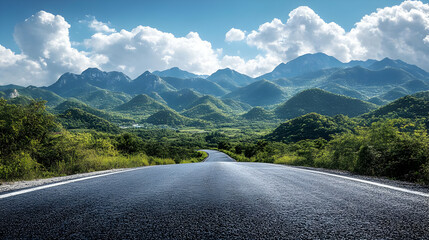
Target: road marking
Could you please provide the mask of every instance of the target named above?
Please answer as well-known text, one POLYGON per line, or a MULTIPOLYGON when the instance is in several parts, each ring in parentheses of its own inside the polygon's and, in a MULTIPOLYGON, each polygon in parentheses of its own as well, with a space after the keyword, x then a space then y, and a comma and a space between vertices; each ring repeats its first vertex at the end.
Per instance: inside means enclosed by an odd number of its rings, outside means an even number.
POLYGON ((403 188, 391 186, 389 185, 378 183, 360 179, 349 177, 339 175, 335 174, 327 173, 318 171, 292 167, 292 168, 314 173, 319 174, 336 177, 358 182, 364 183, 377 186, 386 188, 394 190, 403 192, 417 195, 425 197, 429 197, 429 193, 425 193, 411 190, 403 188))
POLYGON ((49 188, 67 184, 86 180, 105 176, 121 173, 132 171, 139 169, 140 168, 135 168, 133 169, 132 169, 120 171, 108 173, 97 175, 86 177, 74 179, 56 183, 44 185, 28 189, 20 190, 5 194, 1 195, 0 194, 0 199, 2 199, 31 192, 49 188))

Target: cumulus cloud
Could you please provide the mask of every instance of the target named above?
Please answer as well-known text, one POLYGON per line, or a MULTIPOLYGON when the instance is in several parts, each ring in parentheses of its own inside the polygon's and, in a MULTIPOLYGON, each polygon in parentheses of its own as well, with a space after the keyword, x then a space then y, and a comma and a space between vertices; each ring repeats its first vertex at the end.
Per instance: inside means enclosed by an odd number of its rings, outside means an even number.
POLYGON ((0 45, 0 84, 14 83, 24 85, 47 85, 53 83, 63 72, 73 72, 78 73, 89 67, 100 67, 105 70, 120 70, 134 78, 143 72, 176 67, 199 74, 209 74, 220 68, 230 67, 240 72, 253 76, 258 76, 270 71, 281 62, 286 62, 306 53, 324 52, 337 58, 341 61, 388 58, 400 59, 419 66, 429 71, 429 35, 429 5, 418 1, 406 1, 396 6, 383 8, 365 16, 348 32, 335 23, 326 22, 310 8, 304 6, 294 9, 283 21, 278 18, 262 24, 247 34, 242 30, 233 28, 226 33, 224 40, 228 42, 245 40, 248 45, 259 50, 259 54, 251 59, 244 59, 239 56, 224 55, 221 49, 213 49, 211 43, 202 39, 195 31, 181 37, 147 26, 138 26, 130 30, 117 30, 91 16, 87 23, 96 33, 83 42, 70 42, 69 31, 70 25, 62 16, 40 11, 15 27, 14 37, 21 51, 16 53, 0 45), (78 51, 74 46, 85 46, 87 51, 78 51))
POLYGON ((106 23, 99 21, 93 16, 91 16, 87 15, 87 20, 80 20, 79 23, 84 23, 88 24, 88 27, 93 30, 97 32, 101 32, 110 33, 116 32, 117 31, 113 28, 111 28, 109 27, 110 23, 106 23))
POLYGON ((89 39, 85 40, 85 45, 94 53, 105 56, 109 61, 103 65, 104 68, 113 70, 120 66, 121 70, 133 77, 147 70, 153 71, 154 70, 176 67, 199 74, 205 74, 214 72, 219 68, 218 51, 214 50, 210 42, 202 40, 197 32, 191 32, 184 37, 176 37, 170 33, 163 32, 157 29, 146 26, 138 26, 130 31, 124 30, 112 34, 96 33, 89 39))
POLYGON ((79 72, 90 66, 98 67, 98 62, 103 63, 106 59, 97 55, 79 51, 71 47, 69 36, 69 30, 70 26, 62 16, 52 14, 44 11, 40 11, 23 22, 15 26, 14 38, 21 51, 21 54, 16 54, 2 46, 0 48, 0 68, 1 76, 0 81, 24 85, 32 84, 35 85, 45 85, 50 84, 56 80, 58 76, 68 71, 79 72))
POLYGON ((285 23, 276 18, 269 22, 262 24, 257 30, 253 30, 246 38, 247 44, 265 52, 267 56, 273 56, 282 62, 286 62, 306 53, 324 52, 337 58, 342 61, 374 59, 381 59, 385 57, 400 59, 419 66, 429 71, 429 67, 427 63, 429 59, 429 5, 418 1, 406 1, 396 6, 383 8, 363 17, 350 32, 346 32, 343 28, 333 22, 327 23, 309 7, 301 6, 290 12, 289 17, 285 23))
POLYGON ((245 37, 245 32, 242 31, 242 30, 234 28, 232 28, 226 33, 225 37, 225 41, 229 42, 238 41, 242 41, 245 37))

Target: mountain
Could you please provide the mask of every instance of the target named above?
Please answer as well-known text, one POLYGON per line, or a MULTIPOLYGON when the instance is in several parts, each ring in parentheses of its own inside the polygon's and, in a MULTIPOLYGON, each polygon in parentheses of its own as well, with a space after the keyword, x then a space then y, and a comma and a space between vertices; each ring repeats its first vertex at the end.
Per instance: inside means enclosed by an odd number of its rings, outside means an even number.
POLYGON ((422 92, 400 98, 392 102, 373 111, 366 114, 362 115, 362 117, 367 118, 377 117, 378 118, 413 118, 411 119, 422 117, 428 117, 429 113, 429 91, 425 91, 427 92, 422 92))
POLYGON ((309 113, 313 112, 329 116, 333 116, 338 114, 342 114, 351 117, 360 115, 376 108, 375 105, 361 100, 339 95, 335 94, 319 89, 308 89, 297 94, 276 108, 275 111, 276 115, 281 119, 290 119, 309 113))
POLYGON ((245 103, 232 99, 226 98, 228 99, 222 99, 222 102, 229 107, 232 111, 232 112, 237 113, 241 113, 247 111, 252 108, 249 104, 245 103))
POLYGON ((396 87, 379 96, 379 98, 384 100, 387 101, 392 101, 396 99, 400 98, 409 94, 408 91, 401 87, 396 87))
POLYGON ((363 67, 367 67, 376 62, 376 60, 356 61, 358 60, 351 61, 347 63, 343 63, 334 57, 327 55, 323 53, 315 53, 313 54, 306 54, 298 57, 286 63, 281 63, 271 72, 258 77, 258 79, 264 79, 273 80, 281 78, 289 78, 294 77, 313 72, 319 71, 324 69, 337 68, 346 68, 359 66, 363 67))
POLYGON ((224 88, 229 90, 233 90, 238 87, 247 85, 255 81, 255 79, 231 69, 227 68, 225 69, 220 69, 208 77, 207 80, 217 83, 224 88))
POLYGON ((24 87, 17 85, 11 84, 7 84, 9 85, 4 85, 0 86, 0 91, 2 91, 10 89, 16 89, 18 90, 24 88, 24 87))
POLYGON ((54 110, 58 113, 63 113, 70 109, 79 109, 96 116, 111 122, 119 123, 122 122, 133 122, 133 120, 128 118, 125 118, 121 116, 118 116, 110 112, 107 112, 93 108, 82 102, 76 99, 67 99, 69 100, 65 101, 54 108, 54 110))
POLYGON ((113 108, 119 105, 123 104, 131 99, 131 96, 125 93, 121 92, 113 92, 105 89, 101 89, 99 90, 93 91, 91 92, 76 96, 76 98, 84 102, 92 107, 94 107, 100 109, 108 109, 113 108))
POLYGON ((315 113, 308 113, 308 114, 292 119, 283 123, 278 127, 271 133, 266 136, 266 139, 273 141, 286 142, 286 143, 293 142, 297 142, 301 140, 310 139, 317 139, 322 138, 327 140, 331 140, 331 135, 350 131, 356 124, 346 117, 342 115, 338 115, 334 117, 325 116, 315 113))
POLYGON ((255 82, 241 88, 239 88, 224 96, 224 98, 228 98, 235 99, 253 106, 263 106, 275 104, 279 103, 285 100, 286 96, 287 96, 280 86, 272 82, 265 80, 262 80, 255 82))
POLYGON ((166 102, 168 106, 178 111, 180 111, 186 108, 201 97, 201 95, 192 90, 188 89, 183 89, 183 90, 171 92, 165 92, 160 94, 160 95, 166 102))
POLYGON ((89 68, 82 72, 80 76, 88 83, 92 85, 100 88, 107 89, 113 91, 125 91, 128 84, 130 83, 131 79, 127 76, 121 72, 114 71, 110 72, 105 72, 100 70, 96 68, 89 68))
POLYGON ((166 109, 168 110, 162 110, 152 115, 147 118, 146 122, 149 123, 156 125, 167 125, 175 127, 178 126, 184 126, 203 127, 207 125, 207 123, 206 122, 199 120, 192 119, 185 117, 181 115, 176 112, 166 109))
POLYGON ((265 121, 274 119, 274 114, 271 112, 260 107, 255 107, 250 110, 250 111, 240 116, 247 120, 252 121, 265 121))
POLYGON ((108 121, 85 111, 77 108, 72 108, 67 110, 62 114, 57 117, 59 121, 65 128, 70 129, 94 129, 100 131, 111 133, 117 133, 120 131, 118 126, 112 124, 108 121))
POLYGON ((286 63, 282 63, 279 65, 271 72, 258 77, 258 79, 265 79, 272 80, 282 78, 288 78, 301 75, 305 73, 312 72, 324 69, 340 67, 344 67, 344 64, 335 58, 327 55, 323 53, 316 53, 314 54, 306 54, 296 58, 286 63))
POLYGON ((192 108, 198 105, 204 104, 208 104, 213 106, 218 109, 222 112, 226 113, 227 112, 229 113, 234 111, 231 108, 221 100, 212 96, 208 95, 207 95, 199 98, 195 101, 190 104, 187 108, 188 109, 192 108))
POLYGON ((81 75, 70 73, 66 73, 62 75, 61 75, 59 79, 53 84, 48 87, 44 88, 55 93, 63 97, 74 97, 74 96, 92 92, 98 90, 99 90, 99 88, 90 84, 84 79, 83 79, 81 75))
POLYGON ((31 99, 38 100, 43 100, 47 101, 46 105, 50 107, 53 107, 59 104, 64 101, 64 99, 58 95, 50 91, 36 87, 32 86, 29 86, 25 88, 17 88, 19 89, 14 88, 6 90, 4 92, 7 96, 14 95, 18 94, 18 96, 25 96, 31 99))
POLYGON ((148 114, 152 114, 160 110, 164 110, 168 108, 162 104, 156 101, 147 95, 145 94, 140 94, 131 99, 130 101, 118 106, 113 110, 115 110, 123 112, 128 112, 137 113, 142 112, 148 114))
POLYGON ((333 93, 350 97, 359 99, 364 100, 366 99, 366 96, 357 91, 347 87, 343 86, 339 84, 333 83, 328 83, 320 87, 320 89, 333 93))
POLYGON ((130 86, 128 91, 129 93, 138 94, 146 93, 147 94, 153 92, 162 93, 160 92, 172 91, 176 90, 175 88, 163 80, 163 79, 156 75, 150 73, 150 72, 146 71, 138 77, 132 81, 131 80, 130 86))
POLYGON ((217 96, 222 96, 229 92, 218 84, 214 82, 201 78, 184 79, 172 77, 163 77, 163 81, 164 80, 172 86, 178 90, 187 89, 191 89, 196 91, 202 94, 207 94, 217 96))
POLYGON ((395 68, 403 70, 407 72, 416 78, 427 78, 429 77, 429 73, 422 69, 414 65, 409 64, 400 60, 394 60, 387 58, 382 59, 384 60, 374 62, 374 63, 367 67, 371 70, 377 70, 375 71, 382 70, 388 68, 395 68))
POLYGON ((201 76, 182 70, 177 67, 174 67, 163 71, 155 71, 152 73, 162 78, 167 77, 171 77, 184 79, 193 78, 197 78, 201 76))
POLYGON ((217 123, 231 122, 232 120, 229 116, 225 115, 222 110, 219 109, 216 105, 211 102, 202 102, 183 112, 182 114, 185 116, 192 118, 204 120, 217 123))
POLYGON ((348 68, 340 70, 334 73, 328 77, 327 82, 334 82, 340 84, 344 86, 349 86, 353 87, 358 86, 374 86, 397 85, 402 84, 415 79, 412 75, 405 71, 400 69, 390 68, 386 68, 378 71, 374 71, 363 68, 358 66, 359 67, 348 68))

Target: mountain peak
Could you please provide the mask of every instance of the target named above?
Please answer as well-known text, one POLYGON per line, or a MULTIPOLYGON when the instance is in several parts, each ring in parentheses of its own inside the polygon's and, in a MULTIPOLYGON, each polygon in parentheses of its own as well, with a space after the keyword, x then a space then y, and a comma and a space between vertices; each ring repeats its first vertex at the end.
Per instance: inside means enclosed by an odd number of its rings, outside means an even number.
POLYGON ((81 75, 97 74, 103 73, 104 72, 97 68, 88 68, 82 72, 81 75))

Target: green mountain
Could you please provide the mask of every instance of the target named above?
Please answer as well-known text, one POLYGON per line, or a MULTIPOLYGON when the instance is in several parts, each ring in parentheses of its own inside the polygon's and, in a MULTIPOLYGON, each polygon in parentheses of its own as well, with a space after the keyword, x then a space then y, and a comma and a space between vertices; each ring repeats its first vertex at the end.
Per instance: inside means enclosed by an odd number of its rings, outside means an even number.
POLYGON ((31 103, 33 99, 29 97, 25 96, 17 96, 19 97, 9 98, 7 101, 8 104, 23 105, 27 105, 31 103))
POLYGON ((275 109, 275 113, 279 119, 290 119, 309 113, 313 112, 329 116, 333 116, 338 114, 342 114, 351 117, 360 115, 376 108, 376 105, 356 99, 331 93, 320 89, 309 89, 299 93, 275 109))
POLYGON ((378 118, 413 118, 411 119, 422 117, 429 117, 429 91, 413 94, 398 99, 369 113, 362 115, 362 117, 367 118, 377 117, 378 118))
POLYGON ((131 93, 136 94, 140 94, 144 93, 148 94, 152 92, 162 93, 163 92, 177 90, 161 78, 158 76, 146 71, 138 77, 135 80, 131 81, 128 92, 131 93))
POLYGON ((160 94, 162 98, 163 99, 164 99, 168 106, 178 111, 185 109, 190 105, 201 97, 201 95, 194 91, 189 89, 184 89, 179 91, 165 92, 160 94))
POLYGON ((306 54, 296 58, 292 60, 287 63, 282 63, 275 68, 272 72, 265 74, 259 77, 259 79, 265 79, 272 80, 282 78, 286 78, 298 76, 306 73, 313 72, 324 69, 340 67, 344 67, 344 64, 335 58, 327 55, 323 53, 316 53, 314 54, 306 54))
POLYGON ((225 98, 229 98, 241 101, 248 104, 252 106, 264 106, 276 104, 281 102, 285 100, 286 94, 279 85, 269 81, 265 80, 261 80, 256 82, 255 82, 241 88, 239 88, 228 94, 223 97, 225 98))
POLYGON ((110 109, 125 103, 126 102, 128 102, 131 98, 131 96, 125 93, 121 92, 113 92, 108 90, 102 89, 101 90, 97 90, 92 92, 81 94, 83 95, 74 96, 78 99, 93 107, 100 109, 110 109))
POLYGON ((163 77, 164 80, 168 83, 175 88, 179 90, 186 89, 191 89, 196 91, 202 94, 205 94, 217 96, 221 96, 225 95, 228 91, 226 90, 218 84, 214 82, 201 78, 184 79, 172 77, 163 77))
POLYGON ((167 125, 175 127, 176 126, 186 126, 203 127, 207 125, 208 124, 200 120, 191 119, 186 117, 182 116, 176 112, 166 109, 168 110, 162 110, 152 115, 147 118, 146 122, 149 123, 156 125, 167 125))
POLYGON ((359 99, 364 100, 366 99, 366 96, 357 91, 347 87, 334 83, 328 83, 328 84, 321 86, 320 89, 333 93, 350 97, 359 99))
POLYGON ((198 105, 204 104, 208 104, 213 106, 218 109, 219 109, 220 112, 229 113, 233 112, 233 110, 221 100, 215 97, 208 95, 207 95, 199 98, 195 101, 190 104, 187 108, 188 109, 190 109, 198 105))
POLYGON ((387 58, 382 59, 384 60, 374 62, 372 65, 368 66, 368 69, 373 70, 380 70, 388 68, 394 68, 401 69, 409 73, 415 77, 418 78, 427 78, 429 77, 429 73, 418 67, 417 66, 406 63, 400 60, 394 60, 387 58))
POLYGON ((126 122, 131 122, 134 120, 126 118, 125 118, 121 116, 118 116, 110 112, 107 112, 93 108, 82 102, 76 99, 67 99, 69 100, 63 102, 53 109, 58 113, 63 113, 70 109, 74 108, 79 109, 96 116, 111 122, 117 122, 115 123, 126 122))
POLYGON ((164 110, 168 108, 167 107, 160 103, 156 101, 147 95, 145 94, 140 94, 131 99, 130 101, 121 105, 120 105, 113 110, 117 111, 138 113, 139 112, 143 112, 147 114, 152 114, 160 110, 164 110))
POLYGON ((376 86, 395 85, 403 84, 411 80, 416 80, 413 76, 407 72, 400 69, 391 68, 387 68, 377 71, 373 71, 360 67, 353 67, 340 70, 332 74, 327 80, 327 82, 332 82, 337 83, 341 85, 350 87, 365 86, 376 86))
POLYGON ((72 108, 67 110, 62 114, 58 115, 58 119, 63 126, 68 129, 94 129, 98 131, 113 133, 117 133, 120 131, 118 127, 112 124, 108 121, 85 111, 77 108, 72 108))
POLYGON ((256 80, 244 74, 242 74, 234 70, 227 68, 225 69, 220 69, 208 77, 207 80, 217 83, 224 88, 229 90, 233 90, 238 87, 243 86, 245 86, 255 81, 256 80))
POLYGON ((230 122, 232 121, 232 119, 223 113, 217 106, 210 102, 206 102, 208 103, 202 103, 198 104, 187 110, 182 113, 185 116, 192 118, 204 120, 217 123, 230 122))
POLYGON ((174 67, 163 71, 155 71, 152 73, 163 78, 166 77, 171 77, 184 79, 197 78, 201 76, 182 70, 178 67, 174 67))
POLYGON ((57 105, 64 101, 64 99, 58 95, 50 91, 36 87, 32 86, 28 86, 30 87, 15 89, 17 88, 8 89, 4 91, 4 92, 8 98, 12 95, 25 96, 31 99, 39 100, 43 100, 47 101, 46 105, 50 107, 56 106, 57 105))
POLYGON ((226 105, 235 113, 241 113, 247 111, 252 108, 249 104, 245 103, 232 99, 226 98, 228 99, 222 99, 222 102, 226 105))
POLYGON ((249 111, 241 116, 245 119, 251 121, 262 121, 273 120, 275 117, 273 113, 260 107, 254 107, 249 111))
POLYGON ((321 115, 316 113, 310 113, 305 115, 292 119, 283 123, 278 127, 271 133, 266 136, 267 139, 272 141, 287 142, 285 143, 293 142, 297 142, 301 140, 310 139, 315 139, 322 138, 327 140, 331 139, 331 135, 334 134, 350 131, 356 124, 348 118, 342 115, 338 115, 334 117, 330 117, 321 115))
POLYGON ((380 98, 387 101, 392 101, 396 99, 400 98, 409 94, 409 92, 405 89, 401 87, 396 87, 379 96, 379 98, 380 98))

